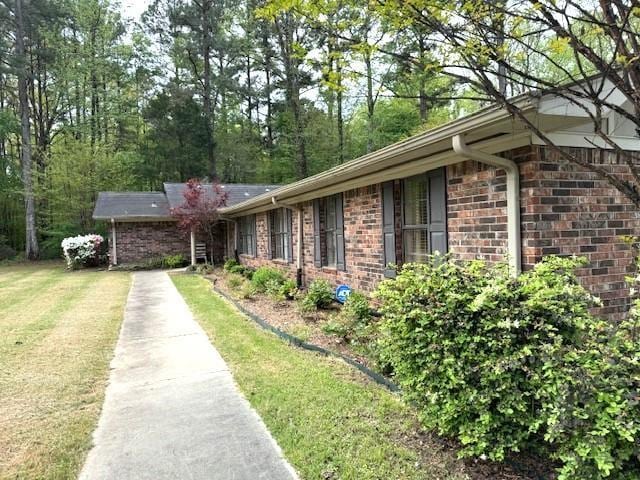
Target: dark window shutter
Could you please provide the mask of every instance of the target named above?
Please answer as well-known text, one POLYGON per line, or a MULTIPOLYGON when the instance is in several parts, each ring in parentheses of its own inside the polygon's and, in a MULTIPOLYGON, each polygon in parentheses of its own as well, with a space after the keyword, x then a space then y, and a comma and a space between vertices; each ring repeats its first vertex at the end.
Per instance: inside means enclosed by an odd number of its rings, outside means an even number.
POLYGON ((252 233, 252 256, 257 257, 257 240, 256 221, 256 217, 254 214, 250 219, 250 226, 252 233))
POLYGON ((314 265, 317 267, 321 267, 322 263, 321 251, 320 236, 321 235, 320 228, 320 200, 316 198, 313 202, 313 211, 314 233, 314 265))
POLYGON ((429 223, 428 227, 430 251, 432 253, 439 252, 444 255, 448 250, 447 234, 446 229, 447 223, 446 200, 446 185, 445 172, 444 167, 427 173, 429 181, 429 223))
POLYGON ((343 203, 343 194, 338 194, 333 197, 336 203, 336 268, 339 270, 346 271, 345 254, 344 226, 343 203))
POLYGON ((293 247, 292 224, 292 211, 288 209, 285 210, 286 217, 286 221, 287 231, 286 235, 288 236, 288 254, 287 252, 288 257, 287 259, 289 263, 293 263, 293 247))
POLYGON ((395 231, 395 210, 394 187, 394 181, 389 181, 382 184, 383 220, 383 233, 384 255, 384 276, 390 278, 395 277, 395 268, 389 268, 390 263, 395 264, 397 260, 396 258, 395 231))
POLYGON ((272 234, 275 227, 273 223, 274 217, 274 211, 269 211, 266 213, 267 229, 267 259, 273 259, 272 244, 272 234))

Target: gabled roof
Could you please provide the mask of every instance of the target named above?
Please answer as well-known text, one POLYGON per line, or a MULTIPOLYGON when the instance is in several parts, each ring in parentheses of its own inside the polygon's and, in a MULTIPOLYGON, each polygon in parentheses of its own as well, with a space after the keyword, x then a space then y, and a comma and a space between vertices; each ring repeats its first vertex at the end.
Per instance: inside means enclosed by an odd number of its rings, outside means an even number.
POLYGON ((124 218, 137 219, 165 219, 170 217, 170 208, 165 195, 163 192, 99 192, 93 215, 93 218, 97 220, 104 220, 124 218))
MULTIPOLYGON (((164 183, 164 192, 99 192, 93 215, 93 219, 100 220, 138 221, 171 220, 171 209, 181 206, 184 202, 183 193, 186 183, 164 183)), ((226 206, 229 207, 278 188, 278 185, 226 184, 221 184, 220 187, 227 192, 226 206)), ((213 195, 213 189, 211 184, 202 184, 208 196, 213 195)))
MULTIPOLYGON (((280 187, 280 185, 242 184, 237 184, 220 184, 220 188, 227 193, 227 198, 225 206, 229 207, 245 201, 257 196, 274 190, 280 187)), ((166 182, 163 185, 170 208, 176 208, 180 206, 184 203, 184 198, 183 194, 186 183, 174 183, 166 182)), ((211 184, 201 184, 206 194, 210 199, 213 195, 213 188, 211 184)))

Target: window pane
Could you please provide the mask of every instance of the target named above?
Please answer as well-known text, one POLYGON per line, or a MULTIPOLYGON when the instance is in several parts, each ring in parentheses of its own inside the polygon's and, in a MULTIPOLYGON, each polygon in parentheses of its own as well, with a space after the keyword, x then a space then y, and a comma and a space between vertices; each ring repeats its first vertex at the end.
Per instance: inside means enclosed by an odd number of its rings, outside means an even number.
POLYGON ((422 175, 405 179, 403 192, 404 196, 404 225, 424 225, 428 224, 428 219, 427 215, 428 209, 428 186, 427 178, 422 175))
POLYGON ((336 243, 335 232, 327 232, 326 237, 327 261, 327 266, 335 267, 336 263, 336 243))
POLYGON ((404 231, 404 257, 405 262, 421 263, 425 263, 429 254, 428 237, 428 231, 424 229, 412 229, 404 231))
POLYGON ((325 203, 326 213, 326 217, 325 230, 334 230, 336 227, 336 210, 335 197, 328 197, 325 203))

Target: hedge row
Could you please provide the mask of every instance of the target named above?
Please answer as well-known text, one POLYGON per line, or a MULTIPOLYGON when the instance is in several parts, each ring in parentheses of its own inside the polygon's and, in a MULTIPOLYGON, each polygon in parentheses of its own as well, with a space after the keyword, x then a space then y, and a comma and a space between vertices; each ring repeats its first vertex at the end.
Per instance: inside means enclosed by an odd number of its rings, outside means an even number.
POLYGON ((419 407, 424 424, 443 434, 457 437, 464 446, 463 454, 501 460, 508 452, 541 447, 561 462, 560 479, 640 478, 640 345, 637 328, 638 315, 634 310, 627 321, 613 325, 591 315, 589 309, 599 302, 579 284, 573 272, 584 259, 548 257, 533 269, 514 278, 504 265, 490 266, 478 261, 463 263, 435 256, 427 265, 405 265, 395 279, 384 281, 375 294, 381 306, 380 345, 383 358, 392 365, 397 381, 408 396, 419 407))

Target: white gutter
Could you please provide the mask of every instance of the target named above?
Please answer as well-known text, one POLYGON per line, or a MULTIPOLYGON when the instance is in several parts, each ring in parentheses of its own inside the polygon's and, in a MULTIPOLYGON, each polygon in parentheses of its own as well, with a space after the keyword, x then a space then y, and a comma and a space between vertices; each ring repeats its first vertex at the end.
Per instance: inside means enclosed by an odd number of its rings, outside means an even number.
POLYGON ((452 144, 454 152, 461 156, 486 164, 504 169, 507 175, 507 222, 508 244, 508 258, 511 269, 511 273, 516 276, 521 270, 521 249, 520 226, 520 201, 519 170, 517 164, 512 160, 471 148, 465 142, 464 135, 458 134, 452 137, 452 144))
POLYGON ((117 255, 116 230, 116 226, 114 218, 111 218, 112 227, 113 247, 113 265, 117 265, 117 255))
POLYGON ((297 281, 298 287, 302 287, 303 263, 303 224, 304 226, 303 209, 300 207, 295 207, 279 203, 276 197, 272 195, 271 200, 273 206, 285 208, 291 211, 296 211, 298 223, 297 234, 296 255, 297 281))

